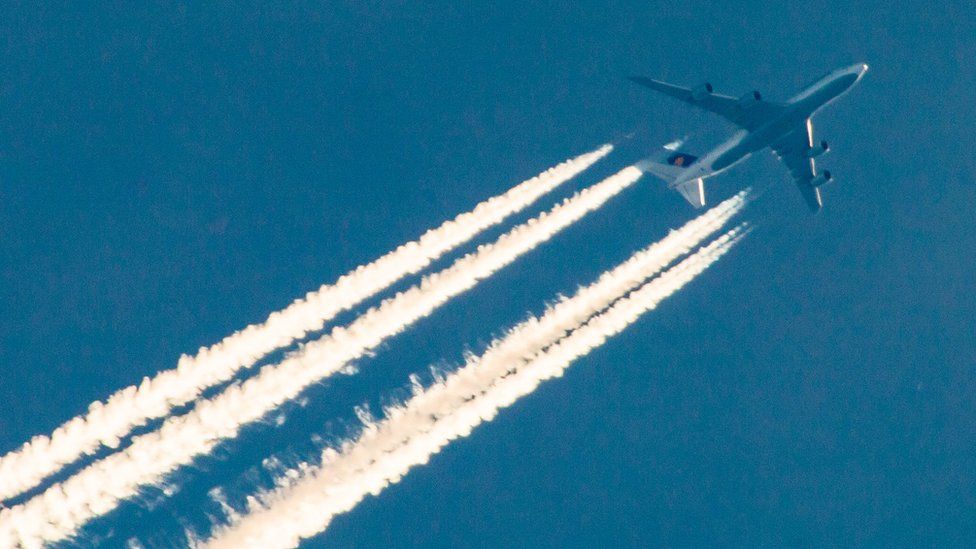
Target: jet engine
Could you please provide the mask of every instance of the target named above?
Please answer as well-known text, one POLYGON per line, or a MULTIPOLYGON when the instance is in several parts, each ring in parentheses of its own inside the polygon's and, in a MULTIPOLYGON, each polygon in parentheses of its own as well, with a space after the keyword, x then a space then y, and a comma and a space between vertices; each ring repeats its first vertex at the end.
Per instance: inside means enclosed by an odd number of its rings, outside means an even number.
POLYGON ((813 147, 806 150, 805 155, 809 158, 814 158, 823 154, 829 151, 829 146, 827 141, 822 140, 819 147, 813 147))
POLYGON ((832 180, 832 175, 830 171, 824 170, 821 175, 816 176, 810 183, 813 187, 818 187, 832 180))
POLYGON ((711 84, 706 82, 692 89, 691 92, 692 100, 699 101, 709 96, 713 92, 713 88, 711 84))
POLYGON ((760 91, 752 91, 741 96, 738 100, 739 105, 744 108, 748 108, 760 102, 762 98, 760 91))

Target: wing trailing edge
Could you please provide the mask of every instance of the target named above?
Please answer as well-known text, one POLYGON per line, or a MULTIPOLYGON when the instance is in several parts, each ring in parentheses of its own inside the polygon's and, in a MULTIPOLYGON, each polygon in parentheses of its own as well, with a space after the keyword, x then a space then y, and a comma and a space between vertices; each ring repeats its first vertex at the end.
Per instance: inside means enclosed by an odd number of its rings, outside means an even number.
POLYGON ((694 88, 685 88, 657 80, 640 76, 630 76, 630 80, 640 85, 693 106, 716 114, 745 129, 754 130, 769 120, 779 115, 785 108, 784 104, 764 100, 759 92, 750 92, 739 98, 714 93, 711 85, 706 83, 694 88))

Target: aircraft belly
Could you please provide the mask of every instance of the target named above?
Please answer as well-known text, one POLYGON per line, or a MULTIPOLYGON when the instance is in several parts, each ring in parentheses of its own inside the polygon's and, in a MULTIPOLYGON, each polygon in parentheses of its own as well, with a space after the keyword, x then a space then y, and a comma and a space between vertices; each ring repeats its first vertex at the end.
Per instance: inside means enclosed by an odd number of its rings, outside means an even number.
POLYGON ((812 116, 817 110, 830 103, 845 93, 856 81, 856 77, 850 76, 848 77, 838 78, 822 86, 796 104, 803 112, 808 117, 812 116))
POLYGON ((737 144, 731 147, 716 157, 711 165, 713 173, 719 172, 729 168, 735 164, 743 160, 749 156, 754 152, 768 145, 769 144, 758 144, 757 140, 753 139, 751 135, 737 144))
POLYGON ((739 98, 713 93, 710 85, 705 84, 696 88, 686 88, 643 77, 631 77, 635 82, 663 94, 718 115, 731 122, 739 128, 736 134, 700 158, 684 154, 679 162, 670 156, 666 166, 663 161, 647 169, 666 180, 671 188, 679 191, 686 199, 697 207, 704 204, 703 180, 723 172, 751 156, 754 152, 769 148, 786 164, 812 210, 818 210, 822 204, 817 186, 830 178, 829 173, 824 170, 824 177, 817 177, 813 157, 827 150, 826 141, 820 148, 813 148, 812 116, 823 107, 847 92, 868 70, 867 64, 860 63, 829 72, 785 102, 763 101, 757 91, 739 98))
POLYGON ((808 116, 805 113, 803 107, 791 109, 768 124, 746 135, 737 143, 719 155, 711 165, 715 173, 727 169, 755 152, 770 146, 779 139, 788 134, 798 125, 804 122, 808 116))

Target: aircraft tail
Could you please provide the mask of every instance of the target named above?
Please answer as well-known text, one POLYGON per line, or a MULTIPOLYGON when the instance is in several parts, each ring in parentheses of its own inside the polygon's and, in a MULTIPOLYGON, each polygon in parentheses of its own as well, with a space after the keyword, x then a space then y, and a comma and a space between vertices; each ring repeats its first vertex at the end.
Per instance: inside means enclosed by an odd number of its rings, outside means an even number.
POLYGON ((701 177, 676 184, 682 177, 686 169, 696 161, 698 157, 668 148, 667 155, 662 158, 645 160, 638 165, 641 170, 651 174, 667 182, 670 188, 676 189, 693 207, 699 208, 705 205, 704 185, 701 177))
POLYGON ((675 187, 679 192, 690 204, 696 208, 702 208, 705 204, 705 197, 703 179, 701 178, 697 178, 692 180, 681 183, 675 187))

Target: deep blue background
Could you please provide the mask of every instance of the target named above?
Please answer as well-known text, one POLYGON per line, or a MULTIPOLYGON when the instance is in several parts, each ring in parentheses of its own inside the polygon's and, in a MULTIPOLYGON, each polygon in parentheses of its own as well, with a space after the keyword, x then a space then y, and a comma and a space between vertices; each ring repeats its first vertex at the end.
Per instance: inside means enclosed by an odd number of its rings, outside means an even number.
MULTIPOLYGON (((758 229, 724 261, 636 325, 377 498, 370 498, 309 545, 342 546, 973 544, 976 540, 976 430, 973 413, 976 390, 976 199, 972 128, 976 125, 976 15, 970 2, 803 2, 786 8, 763 3, 643 2, 517 2, 487 6, 393 2, 296 3, 290 6, 162 4, 151 9, 122 3, 90 11, 67 5, 7 5, 0 27, 0 452, 53 428, 114 390, 174 364, 179 354, 207 345, 482 200, 572 155, 638 131, 614 156, 552 197, 596 181, 648 149, 684 134, 719 137, 731 129, 718 119, 648 93, 622 78, 635 72, 692 86, 706 79, 733 96, 754 88, 782 100, 826 70, 865 60, 872 68, 856 89, 815 118, 816 137, 829 139, 834 151, 822 161, 839 179, 825 191, 826 210, 810 217, 781 166, 766 152, 709 183, 713 202, 747 185, 769 189, 746 216, 758 229)), ((559 292, 569 292, 694 214, 655 180, 647 180, 387 345, 355 375, 316 386, 281 428, 257 427, 175 479, 184 489, 170 500, 151 496, 94 525, 85 536, 114 545, 134 536, 151 545, 180 544, 183 526, 205 528, 213 486, 247 488, 263 455, 308 456, 310 433, 341 436, 358 402, 379 402, 432 362, 449 367, 559 292)))

